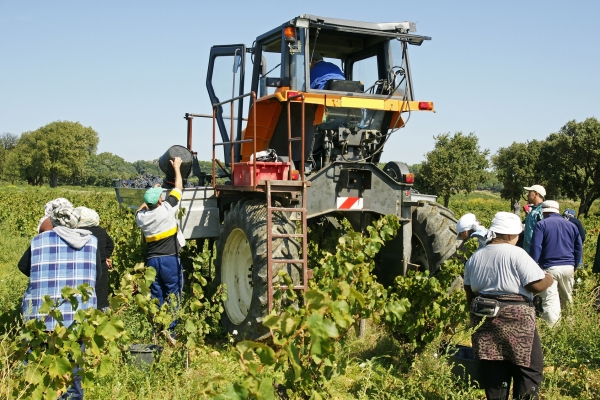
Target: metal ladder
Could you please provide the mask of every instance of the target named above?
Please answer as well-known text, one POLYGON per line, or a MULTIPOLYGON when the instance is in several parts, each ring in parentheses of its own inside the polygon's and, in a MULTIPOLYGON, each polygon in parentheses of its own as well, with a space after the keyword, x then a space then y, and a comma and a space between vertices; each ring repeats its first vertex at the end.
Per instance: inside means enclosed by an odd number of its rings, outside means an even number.
MULTIPOLYGON (((309 275, 308 267, 307 246, 307 222, 306 191, 307 185, 305 180, 294 182, 295 186, 290 186, 289 181, 283 184, 276 181, 266 180, 267 216, 267 282, 268 304, 268 313, 273 309, 273 296, 274 292, 273 281, 273 265, 278 263, 291 264, 302 264, 302 283, 293 287, 294 290, 302 290, 307 291, 309 275), (301 233, 286 234, 276 233, 272 233, 273 224, 272 222, 273 212, 293 212, 300 213, 301 217, 301 233), (299 238, 302 242, 302 259, 273 259, 273 240, 279 238, 299 238), (274 207, 272 203, 272 193, 294 193, 301 194, 302 198, 301 208, 281 207, 274 207)), ((282 285, 279 290, 288 290, 287 285, 282 285)))

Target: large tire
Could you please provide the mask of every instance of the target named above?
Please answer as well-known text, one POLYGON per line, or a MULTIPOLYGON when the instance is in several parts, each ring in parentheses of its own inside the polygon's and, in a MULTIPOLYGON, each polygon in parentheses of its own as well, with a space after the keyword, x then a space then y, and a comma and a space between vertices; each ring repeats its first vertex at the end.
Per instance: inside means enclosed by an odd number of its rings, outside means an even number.
POLYGON ((429 202, 423 206, 415 208, 412 215, 412 229, 413 233, 412 242, 412 246, 411 263, 419 265, 419 271, 428 271, 432 274, 436 272, 441 264, 455 254, 456 250, 461 243, 457 239, 456 225, 457 221, 452 211, 437 203, 429 202))
MULTIPOLYGON (((224 302, 225 311, 222 315, 222 323, 228 333, 233 334, 237 340, 257 340, 265 337, 270 333, 261 323, 268 310, 267 277, 267 218, 266 201, 249 199, 233 203, 221 227, 217 247, 217 254, 215 262, 216 282, 227 286, 227 298, 224 302)), ((298 259, 300 246, 295 239, 277 238, 273 240, 273 259, 298 259)), ((273 212, 272 233, 295 234, 295 224, 290 221, 287 213, 273 212)), ((273 282, 279 282, 278 271, 285 269, 296 285, 300 283, 301 268, 295 264, 273 263, 273 282)))
MULTIPOLYGON (((454 254, 460 242, 456 240, 456 220, 452 211, 437 203, 428 202, 423 206, 414 208, 412 215, 412 250, 410 263, 418 265, 417 271, 429 271, 431 275, 436 272, 441 264, 454 254)), ((402 274, 403 268, 403 259, 402 255, 403 241, 402 234, 400 230, 396 237, 384 245, 375 259, 375 268, 374 272, 380 282, 385 286, 393 285, 396 277, 402 274)))

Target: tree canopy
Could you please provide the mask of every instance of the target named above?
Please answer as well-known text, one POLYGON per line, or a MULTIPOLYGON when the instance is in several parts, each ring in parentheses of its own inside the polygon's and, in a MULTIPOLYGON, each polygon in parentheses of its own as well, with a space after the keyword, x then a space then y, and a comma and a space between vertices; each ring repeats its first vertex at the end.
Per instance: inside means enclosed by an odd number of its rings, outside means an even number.
POLYGON ((5 167, 7 159, 9 154, 16 146, 19 140, 19 136, 14 134, 5 132, 0 137, 0 176, 5 176, 5 167))
POLYGON ((536 167, 538 160, 541 146, 540 141, 535 141, 524 143, 520 143, 514 142, 509 146, 505 148, 500 148, 492 158, 492 163, 497 176, 503 187, 500 193, 502 198, 509 200, 511 205, 516 201, 520 200, 524 192, 524 186, 528 186, 541 183, 536 180, 536 167))
POLYGON ((552 134, 548 137, 540 154, 538 171, 545 176, 548 186, 557 188, 560 193, 572 199, 580 199, 579 213, 587 216, 592 202, 600 197, 600 122, 595 118, 589 118, 582 122, 570 121, 560 129, 558 133, 552 134))
POLYGON ((81 182, 87 185, 102 186, 111 186, 113 179, 134 179, 138 174, 138 172, 132 163, 127 162, 123 158, 108 152, 104 152, 97 155, 91 155, 85 162, 84 174, 81 182))
POLYGON ((90 127, 85 127, 78 122, 62 121, 56 121, 31 132, 26 132, 22 134, 14 150, 14 159, 11 159, 11 163, 15 163, 19 170, 21 176, 33 185, 41 185, 45 179, 49 181, 51 187, 57 186, 59 176, 68 180, 75 180, 83 175, 85 162, 90 155, 95 154, 98 142, 98 134, 90 127))
POLYGON ((450 196, 461 191, 468 193, 476 189, 477 185, 484 182, 487 177, 484 170, 489 166, 488 158, 489 150, 480 150, 477 137, 473 132, 465 136, 461 131, 452 136, 448 133, 433 137, 436 141, 434 150, 426 154, 426 160, 419 169, 418 176, 421 182, 417 188, 426 192, 431 191, 444 199, 444 205, 448 206, 450 196))

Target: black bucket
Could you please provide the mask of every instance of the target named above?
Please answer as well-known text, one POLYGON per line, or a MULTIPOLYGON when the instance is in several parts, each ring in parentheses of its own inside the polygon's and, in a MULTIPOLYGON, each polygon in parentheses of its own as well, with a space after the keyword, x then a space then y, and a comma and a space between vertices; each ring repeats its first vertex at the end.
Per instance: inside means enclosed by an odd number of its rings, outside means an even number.
POLYGON ((142 368, 146 367, 150 367, 159 356, 162 351, 162 347, 157 345, 151 344, 134 344, 129 347, 129 352, 132 358, 133 363, 137 366, 142 368))
POLYGON ((180 168, 182 179, 187 179, 192 170, 193 156, 191 152, 185 147, 178 145, 173 145, 158 159, 160 169, 165 173, 168 181, 173 181, 175 176, 173 167, 170 161, 177 157, 179 157, 183 160, 180 168))
POLYGON ((469 380, 475 386, 480 388, 481 386, 482 371, 480 369, 480 364, 479 360, 475 359, 472 347, 458 345, 454 348, 447 351, 450 355, 449 360, 452 364, 452 373, 456 376, 461 378, 466 381, 469 380))

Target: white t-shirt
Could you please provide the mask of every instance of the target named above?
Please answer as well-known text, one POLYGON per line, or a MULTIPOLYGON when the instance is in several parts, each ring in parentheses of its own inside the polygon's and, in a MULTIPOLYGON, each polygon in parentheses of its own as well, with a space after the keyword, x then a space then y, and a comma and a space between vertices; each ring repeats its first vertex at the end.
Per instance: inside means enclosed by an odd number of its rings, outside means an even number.
POLYGON ((464 284, 471 286, 472 291, 490 295, 513 294, 520 294, 532 299, 534 295, 523 288, 530 283, 543 279, 545 274, 535 261, 521 248, 508 244, 490 244, 479 249, 470 257, 465 266, 464 284))

